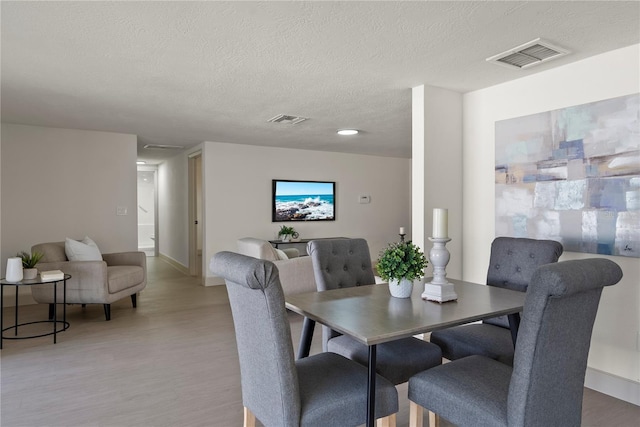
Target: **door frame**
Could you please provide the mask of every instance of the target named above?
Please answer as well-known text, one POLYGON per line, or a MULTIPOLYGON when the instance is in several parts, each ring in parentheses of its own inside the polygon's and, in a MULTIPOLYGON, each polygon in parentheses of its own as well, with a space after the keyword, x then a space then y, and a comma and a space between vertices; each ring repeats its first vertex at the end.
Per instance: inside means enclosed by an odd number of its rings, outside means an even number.
MULTIPOLYGON (((153 172, 154 186, 154 250, 154 256, 157 257, 159 256, 159 226, 158 203, 158 191, 159 187, 158 178, 158 165, 137 165, 137 171, 149 172, 153 172)), ((138 205, 138 200, 136 200, 136 205, 138 205)))
MULTIPOLYGON (((188 155, 188 208, 189 230, 189 274, 192 276, 198 276, 198 259, 197 255, 198 235, 198 228, 196 223, 198 216, 198 199, 200 199, 200 205, 202 209, 203 196, 202 191, 203 187, 202 164, 202 150, 199 150, 188 155), (198 178, 196 164, 199 158, 200 164, 200 191, 198 191, 197 180, 198 178)), ((200 213, 200 238, 204 245, 202 233, 204 227, 202 211, 200 213)), ((205 277, 202 265, 200 268, 200 278, 201 280, 205 277)), ((201 249, 204 251, 204 247, 201 249)))

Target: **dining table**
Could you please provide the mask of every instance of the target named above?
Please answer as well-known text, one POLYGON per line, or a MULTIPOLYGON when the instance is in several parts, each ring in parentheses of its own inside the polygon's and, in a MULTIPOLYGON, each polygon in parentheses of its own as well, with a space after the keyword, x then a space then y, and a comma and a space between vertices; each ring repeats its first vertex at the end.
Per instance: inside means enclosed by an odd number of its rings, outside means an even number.
POLYGON ((340 333, 350 335, 358 341, 368 346, 368 374, 366 426, 374 427, 375 420, 376 345, 383 343, 450 327, 504 315, 508 316, 513 340, 515 345, 519 320, 519 312, 523 309, 525 293, 502 288, 452 279, 447 280, 454 284, 457 300, 441 303, 422 299, 423 286, 415 284, 410 298, 398 298, 391 296, 388 284, 376 284, 336 289, 318 292, 310 292, 287 295, 285 299, 286 308, 305 317, 298 352, 298 358, 308 357, 316 321, 340 333))

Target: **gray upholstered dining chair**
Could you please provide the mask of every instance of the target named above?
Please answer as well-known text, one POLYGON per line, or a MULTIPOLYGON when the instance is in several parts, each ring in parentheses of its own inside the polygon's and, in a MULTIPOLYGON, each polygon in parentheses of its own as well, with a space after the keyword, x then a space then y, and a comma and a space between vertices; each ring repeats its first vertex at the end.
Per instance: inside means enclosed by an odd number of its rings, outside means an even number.
MULTIPOLYGON (((307 246, 307 251, 312 259, 318 291, 363 285, 375 284, 368 243, 363 239, 323 239, 310 241, 307 246)), ((376 372, 395 384, 403 383, 416 373, 441 364, 442 354, 439 347, 421 339, 411 337, 377 345, 377 355, 376 372)), ((368 367, 368 346, 347 335, 343 335, 323 325, 323 350, 339 354, 368 367)))
POLYGON ((434 413, 461 427, 498 426, 580 426, 584 380, 592 330, 603 287, 616 284, 622 277, 620 266, 609 260, 596 258, 561 262, 539 267, 534 274, 527 292, 516 348, 513 367, 480 355, 466 357, 417 374, 409 380, 408 394, 410 401, 410 427, 422 426, 422 407, 430 410, 430 427, 437 425, 438 419, 434 413))
MULTIPOLYGON (((562 245, 558 241, 522 238, 498 237, 492 242, 490 260, 487 277, 487 285, 525 292, 533 274, 538 267, 545 264, 557 262, 563 251, 562 245)), ((430 341, 439 346, 442 350, 443 357, 453 360, 476 354, 492 358, 510 365, 513 364, 514 346, 507 316, 501 316, 496 318, 488 319, 479 324, 464 325, 431 332, 430 341)))
MULTIPOLYGON (((219 252, 211 259, 210 268, 213 273, 225 279, 234 321, 241 372, 241 382, 246 426, 255 425, 256 417, 264 426, 353 426, 366 423, 368 369, 337 354, 322 353, 294 361, 291 333, 277 267, 272 262, 230 252, 219 252)), ((378 425, 395 426, 395 414, 398 409, 398 396, 394 385, 379 375, 376 381, 376 418, 383 418, 378 425)))

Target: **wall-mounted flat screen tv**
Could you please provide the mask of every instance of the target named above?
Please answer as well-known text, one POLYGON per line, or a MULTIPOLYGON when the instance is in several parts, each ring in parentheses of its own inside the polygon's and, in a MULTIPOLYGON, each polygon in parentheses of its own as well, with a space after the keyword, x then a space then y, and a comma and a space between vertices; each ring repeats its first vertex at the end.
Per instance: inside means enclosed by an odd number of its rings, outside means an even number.
POLYGON ((272 221, 277 222, 300 221, 331 221, 335 220, 335 182, 280 180, 272 180, 272 221))

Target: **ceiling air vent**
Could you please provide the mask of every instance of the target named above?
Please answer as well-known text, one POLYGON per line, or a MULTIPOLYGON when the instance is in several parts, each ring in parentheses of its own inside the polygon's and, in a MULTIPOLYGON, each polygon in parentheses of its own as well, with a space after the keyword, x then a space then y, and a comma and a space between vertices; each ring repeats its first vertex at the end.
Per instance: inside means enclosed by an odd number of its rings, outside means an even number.
POLYGON ((142 148, 146 149, 150 149, 171 150, 179 150, 184 148, 184 146, 173 145, 155 144, 147 144, 142 148))
POLYGON ((268 122, 278 123, 289 124, 297 124, 302 122, 306 120, 308 120, 308 118, 297 116, 288 115, 282 114, 280 114, 268 120, 268 122))
POLYGON ((497 55, 487 58, 486 61, 511 68, 524 69, 570 53, 567 49, 560 48, 538 38, 522 45, 497 55))

